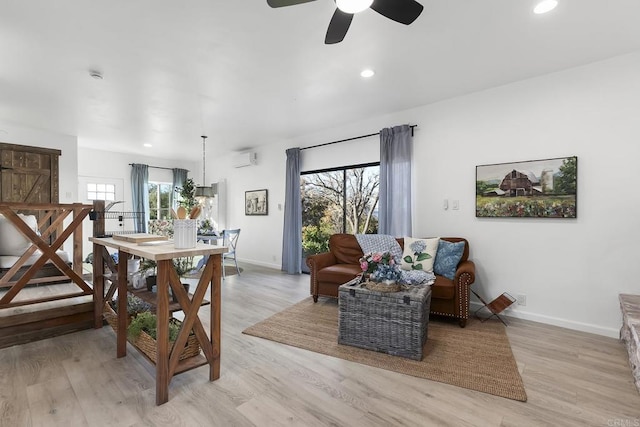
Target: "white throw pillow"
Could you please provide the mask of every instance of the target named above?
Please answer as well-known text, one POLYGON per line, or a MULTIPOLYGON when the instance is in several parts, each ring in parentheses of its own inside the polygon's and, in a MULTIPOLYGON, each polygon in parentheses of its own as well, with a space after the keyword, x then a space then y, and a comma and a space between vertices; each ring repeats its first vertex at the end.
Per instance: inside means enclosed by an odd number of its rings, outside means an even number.
POLYGON ((432 272, 440 238, 418 239, 410 237, 404 237, 404 249, 401 266, 402 270, 422 270, 426 272, 432 272))
MULTIPOLYGON (((0 214, 0 255, 16 256, 20 256, 31 246, 31 241, 24 236, 7 218, 0 214)), ((17 214, 34 232, 37 228, 37 218, 33 215, 29 215, 17 214)))

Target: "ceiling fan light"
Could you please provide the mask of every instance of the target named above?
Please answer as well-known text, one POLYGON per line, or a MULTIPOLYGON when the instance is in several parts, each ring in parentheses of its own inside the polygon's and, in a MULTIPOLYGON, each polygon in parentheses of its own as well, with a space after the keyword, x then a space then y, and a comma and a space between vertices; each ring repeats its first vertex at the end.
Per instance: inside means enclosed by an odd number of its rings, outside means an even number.
POLYGON ((336 0, 336 6, 343 12, 353 14, 363 11, 371 6, 374 0, 336 0))
POLYGON ((548 12, 552 10, 557 6, 558 2, 557 0, 543 0, 536 5, 534 9, 534 13, 537 14, 543 14, 548 12))

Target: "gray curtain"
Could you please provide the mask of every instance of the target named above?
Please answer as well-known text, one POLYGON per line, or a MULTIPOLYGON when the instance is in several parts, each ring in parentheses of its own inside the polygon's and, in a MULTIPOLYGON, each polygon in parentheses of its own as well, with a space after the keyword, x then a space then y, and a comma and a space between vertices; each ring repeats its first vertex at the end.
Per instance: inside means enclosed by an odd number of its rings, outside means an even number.
POLYGON ((171 207, 175 209, 177 208, 176 195, 176 188, 182 187, 185 181, 187 180, 188 170, 177 168, 172 169, 173 173, 173 190, 170 195, 170 203, 171 207))
POLYGON ((391 128, 385 128, 380 131, 380 154, 379 233, 392 235, 397 237, 412 236, 412 225, 411 210, 412 206, 411 191, 412 136, 410 125, 402 125, 391 128))
POLYGON ((136 233, 146 233, 147 229, 147 224, 149 220, 149 204, 148 171, 148 165, 140 164, 132 164, 131 180, 132 190, 133 211, 137 213, 134 220, 134 228, 136 233))
POLYGON ((286 150, 287 159, 286 164, 286 183, 284 221, 282 261, 282 270, 290 274, 301 274, 302 244, 302 210, 300 194, 300 148, 292 148, 286 150))

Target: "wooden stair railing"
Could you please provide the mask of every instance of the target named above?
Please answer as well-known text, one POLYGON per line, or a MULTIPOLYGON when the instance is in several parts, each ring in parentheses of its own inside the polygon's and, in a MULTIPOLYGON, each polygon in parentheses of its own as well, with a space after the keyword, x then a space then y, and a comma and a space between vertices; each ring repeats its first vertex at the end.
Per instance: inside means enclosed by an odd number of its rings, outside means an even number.
POLYGON ((82 279, 83 242, 82 223, 91 210, 91 205, 76 204, 50 204, 0 203, 0 212, 32 243, 29 247, 13 266, 0 278, 0 348, 26 343, 93 327, 94 323, 93 289, 82 279), (73 251, 71 268, 56 252, 70 238, 72 239, 73 251), (38 218, 38 232, 34 232, 18 215, 18 213, 33 214, 38 218), (50 285, 43 293, 30 288, 25 290, 26 285, 38 285, 53 279, 59 284, 50 285), (33 265, 27 266, 27 261, 39 250, 41 254, 33 265), (48 274, 56 275, 56 268, 59 272, 59 276, 52 277, 48 274))

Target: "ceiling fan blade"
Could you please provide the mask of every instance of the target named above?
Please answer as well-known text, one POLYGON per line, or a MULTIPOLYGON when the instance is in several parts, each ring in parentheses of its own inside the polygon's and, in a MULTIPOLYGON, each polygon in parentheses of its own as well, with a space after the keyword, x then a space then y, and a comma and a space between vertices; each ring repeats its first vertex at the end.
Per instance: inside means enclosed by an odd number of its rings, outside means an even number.
POLYGON ((314 1, 316 0, 267 0, 268 5, 273 8, 275 8, 289 6, 306 3, 309 2, 314 1))
POLYGON ((353 18, 353 14, 346 13, 341 11, 340 9, 336 9, 328 27, 325 39, 325 44, 333 44, 341 42, 344 38, 349 28, 353 18))
POLYGON ((374 0, 370 8, 382 15, 397 22, 408 25, 416 20, 423 10, 423 6, 415 0, 374 0))

